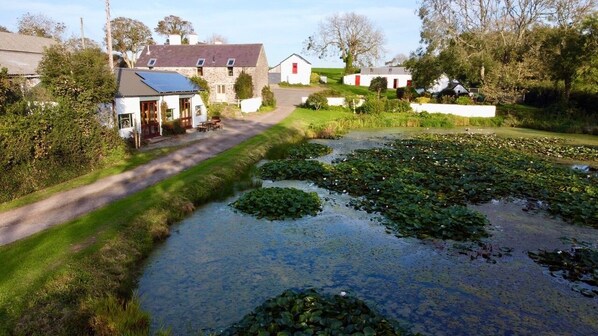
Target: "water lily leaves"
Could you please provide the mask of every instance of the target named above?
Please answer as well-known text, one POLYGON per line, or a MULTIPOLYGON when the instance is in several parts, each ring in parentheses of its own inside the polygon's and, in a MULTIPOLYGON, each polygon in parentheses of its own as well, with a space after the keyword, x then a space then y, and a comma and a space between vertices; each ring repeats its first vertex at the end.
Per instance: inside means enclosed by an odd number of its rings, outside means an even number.
POLYGON ((271 188, 261 188, 250 191, 244 194, 236 201, 230 204, 236 209, 245 213, 253 215, 259 218, 265 218, 271 220, 280 220, 288 218, 294 219, 309 215, 316 215, 321 209, 322 205, 319 196, 314 192, 307 192, 293 188, 286 188, 275 187, 271 188))

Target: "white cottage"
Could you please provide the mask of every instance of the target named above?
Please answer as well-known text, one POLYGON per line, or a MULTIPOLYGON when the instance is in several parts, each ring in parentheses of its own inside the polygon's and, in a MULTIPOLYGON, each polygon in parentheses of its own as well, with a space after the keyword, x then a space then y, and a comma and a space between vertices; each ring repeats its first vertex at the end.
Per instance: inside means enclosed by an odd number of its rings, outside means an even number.
POLYGON ((135 128, 145 139, 161 135, 162 131, 162 121, 180 119, 184 128, 193 128, 207 119, 207 110, 199 94, 200 88, 183 75, 170 71, 161 71, 118 68, 116 72, 118 87, 114 108, 118 118, 118 126, 121 137, 128 138, 135 128), (161 107, 165 107, 163 112, 161 107))
POLYGON ((299 55, 295 54, 292 54, 273 68, 269 70, 269 84, 277 84, 281 82, 286 82, 290 84, 298 84, 309 85, 312 67, 311 63, 299 55))
POLYGON ((409 71, 404 67, 365 67, 361 69, 360 73, 349 75, 343 77, 343 84, 348 85, 369 87, 372 80, 377 77, 382 77, 387 79, 387 88, 390 89, 397 89, 395 88, 410 86, 411 84, 412 77, 409 71))

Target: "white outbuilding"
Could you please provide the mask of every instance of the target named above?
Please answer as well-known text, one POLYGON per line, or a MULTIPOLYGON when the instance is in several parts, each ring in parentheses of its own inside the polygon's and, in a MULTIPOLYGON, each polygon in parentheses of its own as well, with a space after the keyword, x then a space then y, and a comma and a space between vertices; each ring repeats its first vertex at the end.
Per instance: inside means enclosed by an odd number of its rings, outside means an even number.
POLYGON ((309 85, 312 68, 311 63, 301 56, 297 54, 292 54, 277 65, 269 70, 269 84, 277 84, 281 82, 285 82, 289 84, 298 84, 309 85))
POLYGON ((411 84, 412 77, 409 71, 404 67, 392 67, 362 67, 360 73, 348 75, 343 77, 343 84, 347 85, 362 86, 368 87, 373 79, 377 77, 387 78, 387 88, 390 89, 397 89, 395 88, 410 86, 411 84))

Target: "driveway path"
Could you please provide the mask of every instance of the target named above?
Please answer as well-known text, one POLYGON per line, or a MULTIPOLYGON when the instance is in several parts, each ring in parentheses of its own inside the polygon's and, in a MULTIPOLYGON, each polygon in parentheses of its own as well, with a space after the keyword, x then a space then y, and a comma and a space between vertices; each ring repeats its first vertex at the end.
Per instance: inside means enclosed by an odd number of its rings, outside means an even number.
POLYGON ((242 119, 227 119, 223 120, 224 129, 211 132, 198 142, 126 172, 101 179, 89 185, 83 186, 56 194, 44 200, 15 209, 0 213, 0 245, 4 245, 38 232, 52 226, 72 220, 112 202, 144 189, 166 178, 176 174, 218 154, 260 133, 284 119, 301 103, 300 97, 309 95, 314 89, 283 89, 273 88, 277 101, 277 109, 269 113, 250 115, 242 119))

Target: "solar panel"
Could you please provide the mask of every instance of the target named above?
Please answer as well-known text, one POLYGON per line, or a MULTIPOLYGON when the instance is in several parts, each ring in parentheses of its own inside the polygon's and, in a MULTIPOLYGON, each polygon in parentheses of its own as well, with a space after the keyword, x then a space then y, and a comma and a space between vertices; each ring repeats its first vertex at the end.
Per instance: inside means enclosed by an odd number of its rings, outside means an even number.
POLYGON ((177 73, 154 72, 150 71, 139 71, 135 73, 141 77, 143 82, 159 93, 189 92, 197 92, 200 88, 194 83, 184 76, 177 73))

